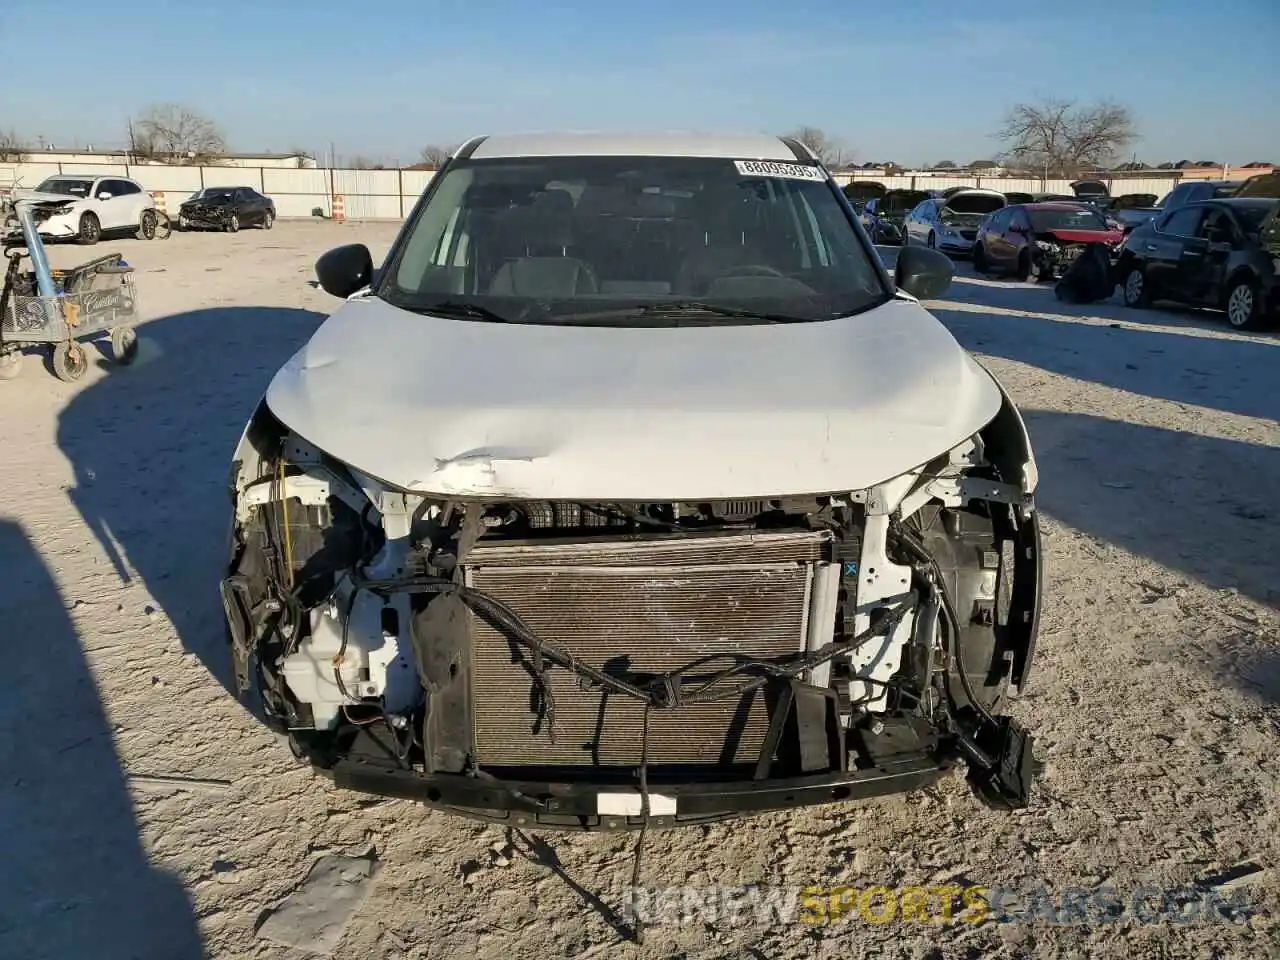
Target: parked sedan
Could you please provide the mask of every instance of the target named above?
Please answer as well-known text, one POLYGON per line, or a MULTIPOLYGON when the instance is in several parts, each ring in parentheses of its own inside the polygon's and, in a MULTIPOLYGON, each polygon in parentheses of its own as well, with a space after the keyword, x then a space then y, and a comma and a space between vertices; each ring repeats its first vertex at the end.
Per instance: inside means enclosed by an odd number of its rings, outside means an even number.
POLYGON ((980 226, 973 250, 974 268, 981 272, 992 270, 1009 273, 1023 280, 1051 280, 1061 276, 1089 243, 1103 243, 1113 249, 1118 248, 1124 237, 1123 232, 1109 224, 1105 217, 1089 204, 1076 202, 1043 202, 1008 206, 989 217, 980 226))
POLYGON ((905 242, 904 235, 904 222, 907 215, 916 205, 929 198, 929 194, 923 191, 906 189, 895 189, 888 192, 885 196, 868 201, 861 215, 864 224, 875 244, 901 245, 905 242))
POLYGON ((985 217, 1007 205, 1006 196, 995 191, 965 188, 920 202, 904 219, 905 244, 921 243, 951 255, 970 255, 980 225, 985 217))
POLYGON ((179 228, 184 229, 214 229, 236 232, 241 226, 258 225, 270 230, 276 216, 273 200, 250 187, 206 187, 191 197, 181 205, 179 212, 179 228))
POLYGON ((1135 229, 1124 241, 1115 275, 1122 286, 1125 304, 1132 307, 1144 307, 1159 299, 1224 309, 1229 323, 1237 329, 1255 329, 1277 319, 1280 309, 1280 198, 1247 197, 1189 203, 1135 229))

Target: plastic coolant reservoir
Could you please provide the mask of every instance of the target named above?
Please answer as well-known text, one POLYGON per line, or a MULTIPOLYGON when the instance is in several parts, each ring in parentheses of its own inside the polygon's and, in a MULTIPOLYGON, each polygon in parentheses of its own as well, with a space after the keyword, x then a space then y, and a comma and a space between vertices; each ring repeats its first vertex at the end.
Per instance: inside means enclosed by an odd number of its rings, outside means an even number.
MULTIPOLYGON (((352 608, 344 651, 341 613, 346 607, 346 598, 340 594, 331 604, 314 608, 310 613, 311 633, 283 663, 283 678, 296 698, 311 707, 315 729, 332 729, 338 722, 341 708, 367 698, 381 698, 383 709, 392 714, 408 711, 422 695, 408 641, 383 628, 384 602, 368 592, 360 594, 352 608), (333 661, 341 649, 343 657, 339 665, 333 661)), ((409 623, 408 598, 398 597, 393 605, 400 625, 409 623), (398 609, 402 602, 406 609, 398 609)))

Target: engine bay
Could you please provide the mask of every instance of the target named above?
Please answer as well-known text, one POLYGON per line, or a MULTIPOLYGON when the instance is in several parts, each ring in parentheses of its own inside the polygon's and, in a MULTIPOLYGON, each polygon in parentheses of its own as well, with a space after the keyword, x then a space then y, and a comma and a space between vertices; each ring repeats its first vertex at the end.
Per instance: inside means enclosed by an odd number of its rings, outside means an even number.
POLYGON ((1022 482, 1005 482, 998 461, 1016 465, 997 430, 992 450, 980 434, 909 474, 870 490, 727 501, 614 503, 429 497, 388 488, 291 435, 263 406, 250 424, 232 471, 231 561, 221 592, 240 690, 257 692, 268 720, 313 765, 356 789, 410 796, 499 820, 526 809, 551 826, 632 826, 666 814, 670 823, 750 809, 847 797, 906 788, 964 757, 981 796, 999 806, 1021 806, 1030 782, 1030 738, 999 710, 1025 681, 1033 649, 1039 598, 1038 525, 1022 482), (645 795, 643 812, 626 797, 645 795))

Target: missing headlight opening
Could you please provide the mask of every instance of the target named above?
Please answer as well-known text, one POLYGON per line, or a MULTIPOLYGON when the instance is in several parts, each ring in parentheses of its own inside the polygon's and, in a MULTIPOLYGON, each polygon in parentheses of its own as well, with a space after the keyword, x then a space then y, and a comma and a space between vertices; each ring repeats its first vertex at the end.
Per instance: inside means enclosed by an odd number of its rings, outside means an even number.
POLYGON ((984 430, 917 469, 867 489, 708 502, 591 502, 426 496, 391 488, 314 448, 260 407, 239 447, 231 478, 234 518, 222 595, 237 680, 299 754, 345 787, 439 804, 453 811, 505 823, 588 829, 676 826, 764 810, 894 793, 926 785, 963 759, 978 796, 1005 809, 1026 805, 1033 769, 1030 738, 1003 710, 1025 682, 1034 649, 1040 592, 1039 529, 1032 499, 1036 476, 1021 423, 1008 401, 984 430))

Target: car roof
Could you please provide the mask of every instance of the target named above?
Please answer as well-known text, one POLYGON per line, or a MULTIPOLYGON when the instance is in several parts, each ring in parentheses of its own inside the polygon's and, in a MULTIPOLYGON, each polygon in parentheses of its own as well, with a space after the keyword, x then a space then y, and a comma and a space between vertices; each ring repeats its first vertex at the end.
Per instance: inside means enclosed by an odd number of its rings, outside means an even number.
POLYGON ((560 156, 646 156, 776 160, 797 163, 797 153, 779 137, 763 134, 719 134, 670 131, 645 133, 575 132, 553 132, 498 134, 474 139, 458 149, 458 154, 478 159, 560 156))

